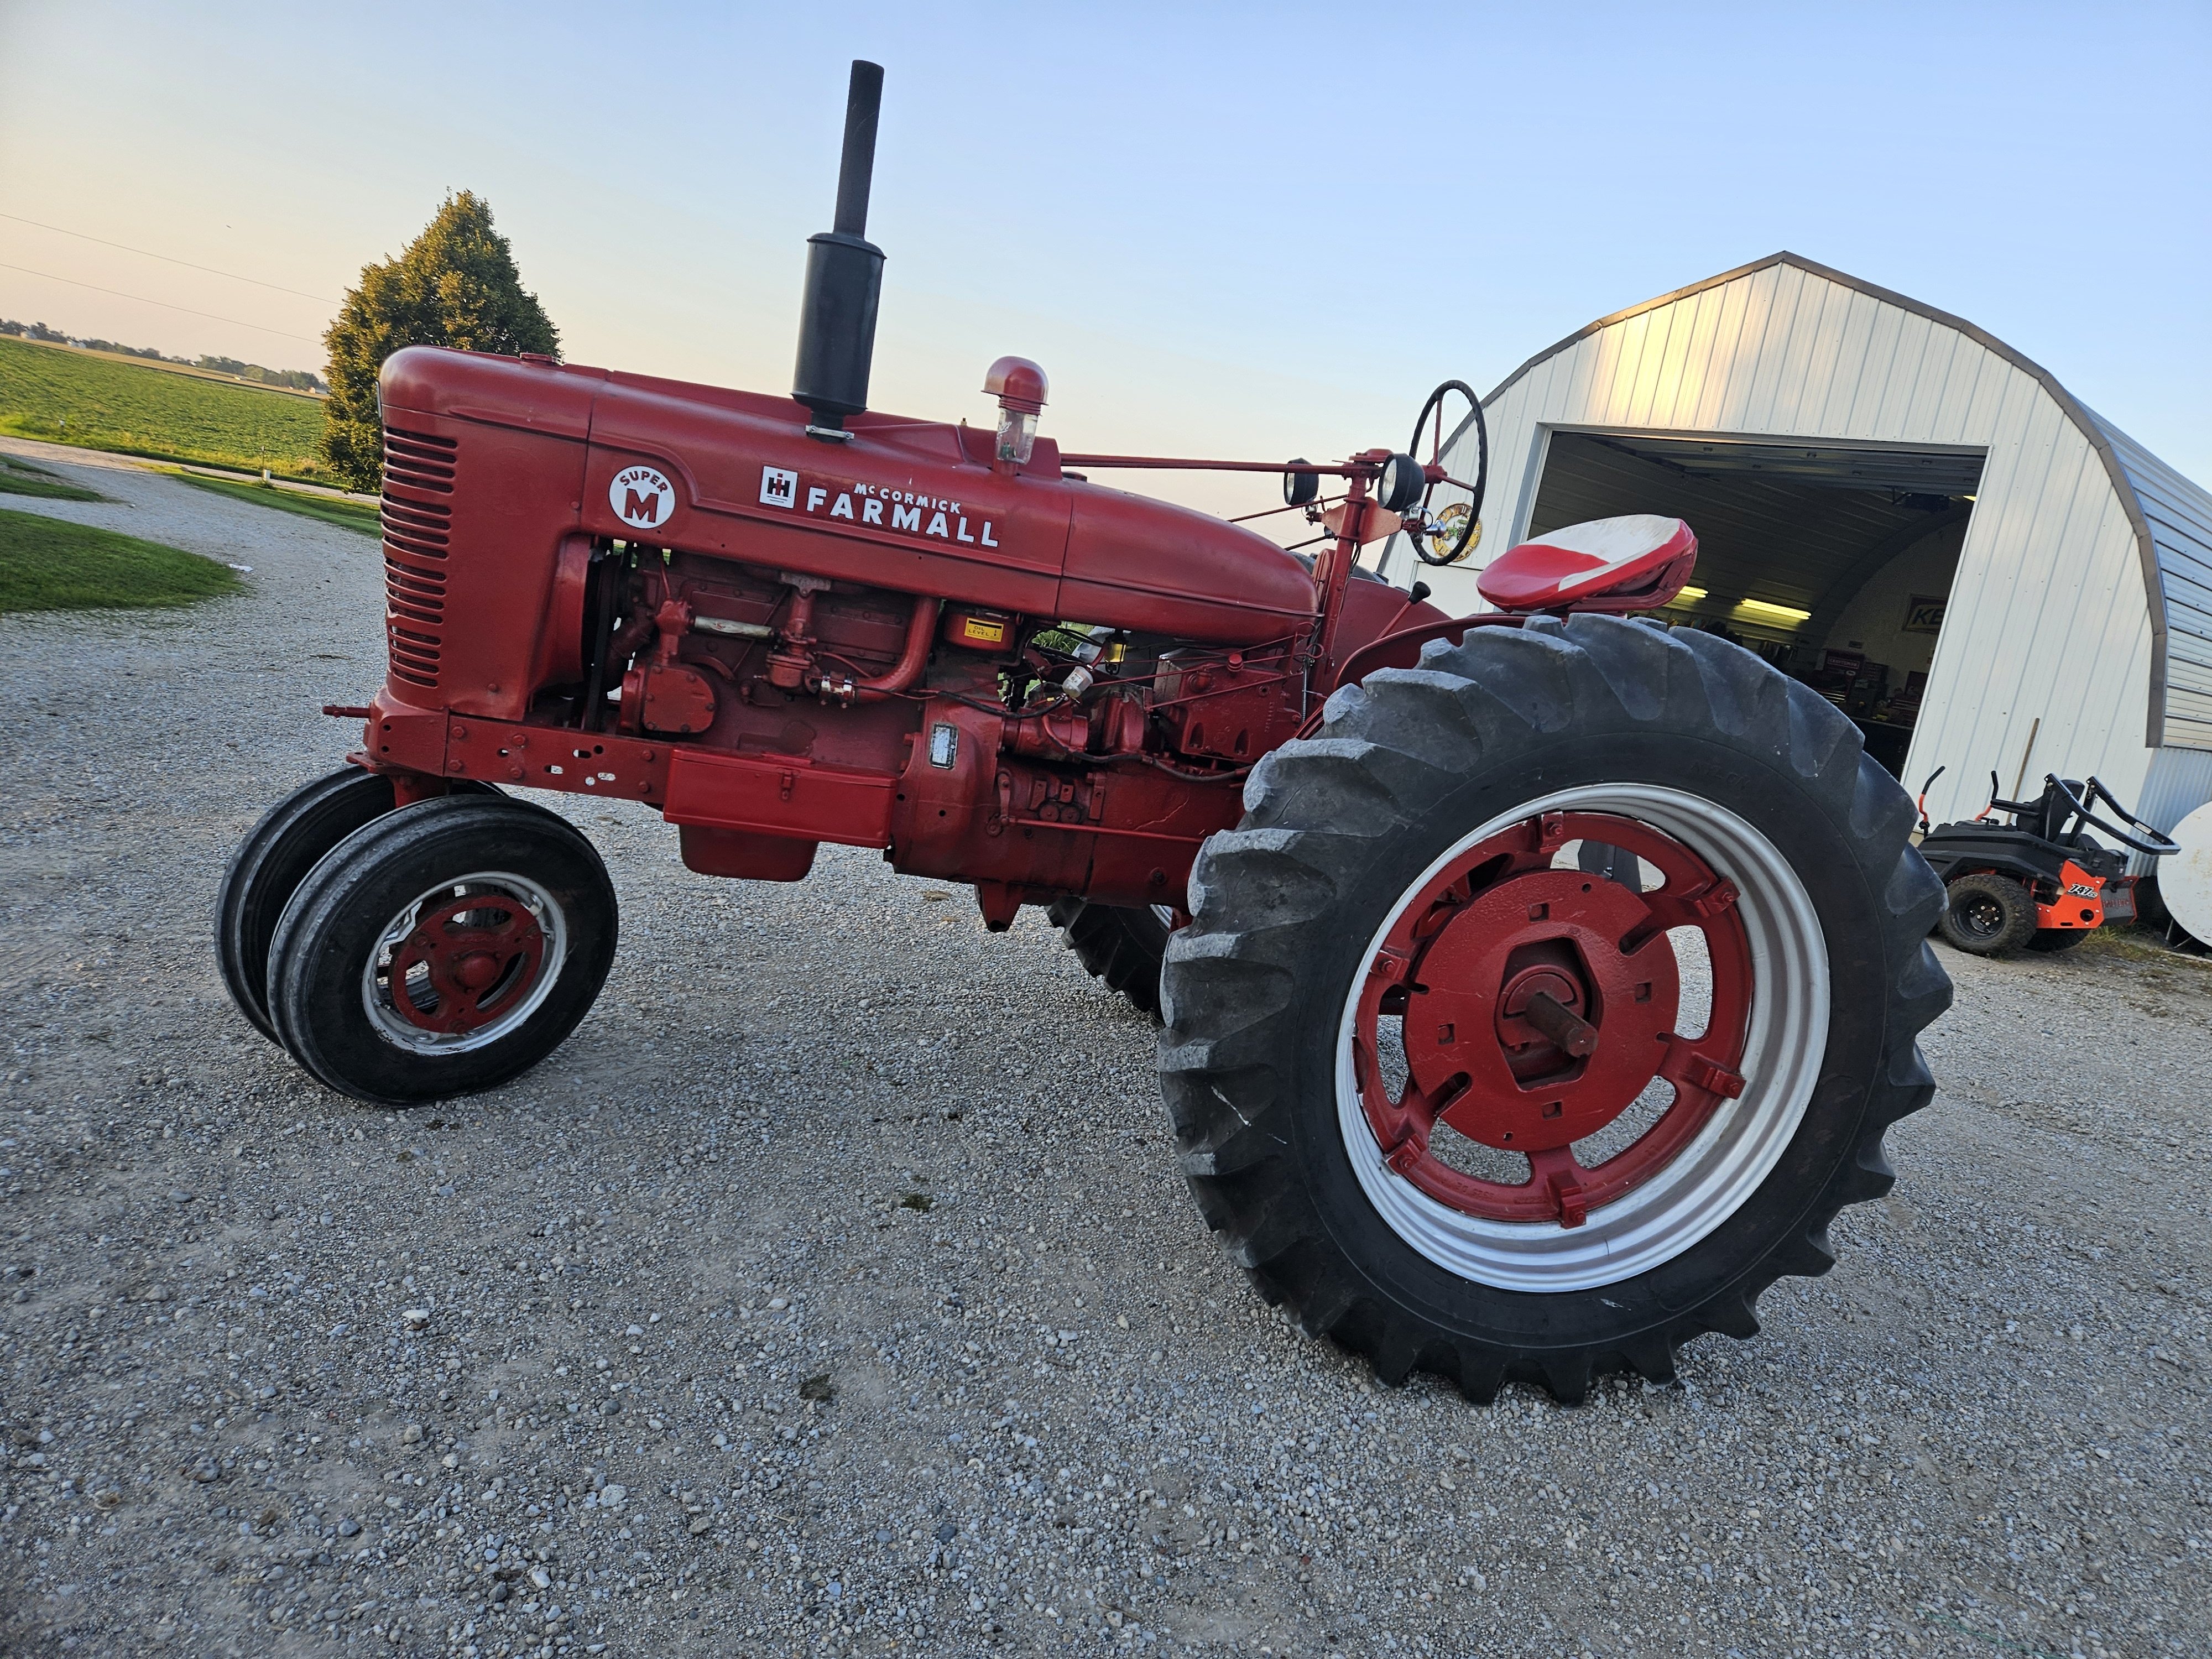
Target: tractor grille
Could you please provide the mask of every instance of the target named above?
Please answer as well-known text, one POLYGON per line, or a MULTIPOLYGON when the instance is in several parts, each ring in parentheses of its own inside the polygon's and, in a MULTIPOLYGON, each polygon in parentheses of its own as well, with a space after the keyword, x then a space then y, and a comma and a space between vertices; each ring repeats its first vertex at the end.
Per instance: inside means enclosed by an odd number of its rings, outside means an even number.
POLYGON ((455 441, 447 438, 410 434, 390 428, 386 433, 384 452, 386 482, 411 489, 450 496, 453 487, 455 441))
POLYGON ((443 507, 428 507, 396 499, 387 492, 381 504, 381 520, 386 542, 418 558, 443 561, 448 554, 450 510, 443 507))
POLYGON ((425 688, 437 685, 447 583, 445 564, 450 551, 451 506, 457 471, 457 446, 453 440, 387 428, 385 436, 384 489, 380 513, 386 576, 389 670, 395 678, 425 688))
POLYGON ((392 672, 412 683, 429 687, 436 684, 447 584, 441 576, 398 562, 387 550, 386 560, 387 641, 392 672))

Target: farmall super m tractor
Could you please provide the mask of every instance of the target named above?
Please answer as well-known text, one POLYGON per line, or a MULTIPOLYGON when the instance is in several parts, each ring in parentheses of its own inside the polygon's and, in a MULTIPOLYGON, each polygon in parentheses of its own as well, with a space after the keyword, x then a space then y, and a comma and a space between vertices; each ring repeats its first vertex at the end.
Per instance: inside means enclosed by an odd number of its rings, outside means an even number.
POLYGON ((1514 1376, 1577 1399, 1597 1372, 1671 1376, 1677 1343, 1705 1330, 1751 1335, 1757 1296, 1779 1274, 1823 1272, 1832 1216, 1889 1188, 1883 1131, 1932 1093, 1914 1036, 1948 1005, 1950 986, 1924 944, 1943 892, 1910 843, 1914 809, 1837 709, 1729 642, 1641 620, 1688 579, 1697 544, 1676 520, 1607 520, 1507 551, 1481 576, 1494 611, 1455 620, 1356 567, 1360 550, 1401 532, 1431 563, 1459 557, 1480 520, 1483 480, 1446 471, 1446 387, 1430 401, 1408 453, 1375 448, 1330 465, 1259 463, 1320 531, 1310 562, 1250 530, 1091 481, 1107 467, 1230 465, 1063 454, 1036 430, 1046 378, 1015 357, 991 367, 996 429, 872 414, 866 400, 883 255, 863 235, 882 71, 856 64, 835 230, 813 238, 790 399, 535 360, 407 349, 383 370, 388 676, 371 704, 349 764, 274 807, 236 854, 220 902, 220 956, 239 1007, 324 1084, 369 1103, 402 1104, 494 1087, 560 1045, 594 1001, 617 945, 615 894, 590 842, 516 787, 638 801, 678 826, 684 862, 704 876, 799 881, 823 842, 879 848, 898 871, 971 885, 992 930, 1042 904, 1088 968, 1164 1021, 1158 1064, 1185 1173, 1200 1208, 1264 1297, 1370 1359, 1386 1382, 1427 1368, 1482 1400, 1514 1376))

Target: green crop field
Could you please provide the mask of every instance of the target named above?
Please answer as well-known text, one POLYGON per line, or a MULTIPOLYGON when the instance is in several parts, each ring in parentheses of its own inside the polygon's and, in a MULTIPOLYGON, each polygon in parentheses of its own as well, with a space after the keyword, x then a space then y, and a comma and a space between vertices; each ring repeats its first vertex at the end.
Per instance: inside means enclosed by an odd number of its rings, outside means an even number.
POLYGON ((0 510, 0 614, 32 611, 175 607, 240 589, 239 577, 228 566, 204 556, 100 528, 28 514, 0 510))
POLYGON ((289 393, 214 381, 0 336, 0 432, 162 459, 190 461, 320 482, 325 475, 314 450, 324 421, 321 402, 289 393))

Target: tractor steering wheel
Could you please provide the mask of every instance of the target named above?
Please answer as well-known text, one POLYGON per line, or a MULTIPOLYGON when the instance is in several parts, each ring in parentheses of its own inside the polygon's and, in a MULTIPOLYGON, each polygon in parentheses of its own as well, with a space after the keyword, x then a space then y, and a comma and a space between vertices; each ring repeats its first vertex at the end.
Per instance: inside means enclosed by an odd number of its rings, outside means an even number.
POLYGON ((1425 486, 1415 512, 1407 515, 1407 532, 1416 556, 1424 563, 1437 567, 1454 563, 1466 556, 1480 531, 1480 517, 1486 487, 1488 463, 1487 432, 1480 401, 1467 384, 1453 379, 1438 386, 1422 407, 1407 452, 1427 469, 1438 469, 1425 486), (1478 441, 1476 477, 1472 484, 1440 474, 1443 449, 1471 418, 1478 441), (1469 404, 1470 415, 1449 429, 1443 416, 1447 395, 1455 392, 1469 404), (1439 511, 1431 510, 1437 490, 1444 484, 1468 492, 1468 501, 1450 502, 1439 511), (1425 452, 1425 434, 1430 438, 1425 452))
POLYGON ((2180 851, 2178 843, 2129 812, 2094 774, 2085 787, 2072 785, 2069 781, 2047 775, 2046 783, 2054 787, 2083 823, 2104 830, 2130 849, 2151 856, 2166 856, 2180 851), (2130 826, 2148 839, 2140 839, 2092 812, 2089 805, 2100 798, 2130 826))

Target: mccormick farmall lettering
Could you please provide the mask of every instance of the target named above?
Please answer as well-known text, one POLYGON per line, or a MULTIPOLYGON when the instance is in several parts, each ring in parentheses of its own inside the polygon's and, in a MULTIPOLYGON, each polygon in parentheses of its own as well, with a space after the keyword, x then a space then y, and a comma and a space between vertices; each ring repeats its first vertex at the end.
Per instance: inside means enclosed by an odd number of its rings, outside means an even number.
POLYGON ((782 468, 763 467, 761 498, 763 503, 801 510, 805 513, 987 548, 999 547, 991 520, 981 520, 974 532, 960 501, 864 482, 801 485, 798 475, 782 468))

